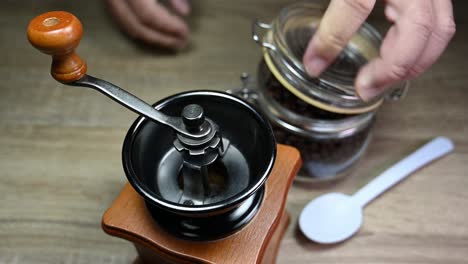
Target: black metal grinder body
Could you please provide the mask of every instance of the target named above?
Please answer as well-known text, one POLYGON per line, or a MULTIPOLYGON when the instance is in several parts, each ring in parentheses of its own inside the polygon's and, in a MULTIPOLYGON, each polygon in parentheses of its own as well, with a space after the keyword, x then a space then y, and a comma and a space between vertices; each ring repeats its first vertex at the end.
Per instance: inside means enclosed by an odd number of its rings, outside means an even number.
POLYGON ((177 133, 168 127, 151 121, 144 117, 140 117, 134 122, 125 139, 123 149, 123 164, 129 182, 145 199, 147 206, 157 223, 170 232, 180 237, 198 240, 215 239, 226 236, 238 230, 252 219, 259 207, 263 198, 264 184, 272 168, 276 154, 276 147, 270 124, 254 108, 232 95, 215 91, 194 91, 178 94, 164 99, 153 105, 157 110, 170 115, 179 113, 187 103, 195 103, 202 107, 213 122, 218 125, 223 143, 217 148, 218 156, 208 164, 200 166, 191 162, 202 157, 191 156, 188 150, 179 151, 177 133))
POLYGON ((122 158, 126 176, 133 187, 145 200, 147 206, 155 221, 164 229, 179 237, 195 240, 209 240, 221 238, 238 230, 252 219, 259 207, 263 198, 265 182, 272 168, 276 155, 276 145, 271 127, 264 117, 247 103, 229 94, 215 91, 194 91, 177 94, 164 99, 152 106, 119 87, 101 79, 86 75, 87 67, 85 63, 74 51, 79 42, 82 33, 81 22, 71 14, 59 11, 46 13, 33 19, 28 28, 28 38, 31 44, 43 52, 52 55, 52 76, 64 84, 95 89, 131 110, 141 115, 132 125, 124 141, 122 158))

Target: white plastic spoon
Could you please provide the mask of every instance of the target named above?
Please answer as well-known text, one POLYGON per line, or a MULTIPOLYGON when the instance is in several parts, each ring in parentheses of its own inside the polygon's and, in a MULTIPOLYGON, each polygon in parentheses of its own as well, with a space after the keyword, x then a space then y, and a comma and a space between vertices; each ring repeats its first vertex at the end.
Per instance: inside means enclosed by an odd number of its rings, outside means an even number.
POLYGON ((308 203, 303 210, 299 218, 299 226, 306 237, 313 241, 324 244, 328 244, 340 242, 350 237, 358 231, 362 223, 362 210, 367 204, 416 170, 453 150, 453 144, 450 139, 443 137, 437 137, 407 157, 388 169, 379 176, 374 179, 352 196, 339 193, 331 193, 322 195, 308 203))

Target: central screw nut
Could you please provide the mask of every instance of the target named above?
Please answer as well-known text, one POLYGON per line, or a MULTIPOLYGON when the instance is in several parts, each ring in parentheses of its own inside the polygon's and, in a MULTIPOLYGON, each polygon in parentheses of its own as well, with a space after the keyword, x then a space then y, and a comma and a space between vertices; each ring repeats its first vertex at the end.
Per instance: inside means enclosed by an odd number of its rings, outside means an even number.
POLYGON ((200 127, 204 122, 205 121, 203 108, 200 105, 196 104, 190 104, 186 106, 185 106, 182 111, 182 118, 184 123, 187 128, 188 129, 194 131, 198 131, 201 129, 200 127))

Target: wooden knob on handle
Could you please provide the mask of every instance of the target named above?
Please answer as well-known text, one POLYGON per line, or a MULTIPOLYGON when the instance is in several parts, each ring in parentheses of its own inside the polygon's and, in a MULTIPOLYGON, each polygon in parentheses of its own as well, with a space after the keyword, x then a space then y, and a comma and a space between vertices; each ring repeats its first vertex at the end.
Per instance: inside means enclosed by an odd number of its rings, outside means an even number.
POLYGON ((46 54, 52 55, 51 75, 58 81, 64 83, 72 82, 78 80, 86 74, 87 68, 85 61, 76 54, 75 49, 78 45, 81 39, 83 33, 83 29, 80 21, 73 15, 67 12, 61 11, 55 11, 42 14, 32 19, 27 29, 27 33, 28 39, 33 46, 42 52, 46 54))

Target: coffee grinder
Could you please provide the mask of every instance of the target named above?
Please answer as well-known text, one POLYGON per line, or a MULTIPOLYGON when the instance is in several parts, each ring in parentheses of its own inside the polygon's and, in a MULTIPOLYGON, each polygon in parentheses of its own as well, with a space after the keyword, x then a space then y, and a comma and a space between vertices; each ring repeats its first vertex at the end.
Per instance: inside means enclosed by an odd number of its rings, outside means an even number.
POLYGON ((123 144, 122 158, 124 170, 129 182, 102 218, 102 228, 106 233, 131 241, 139 252, 139 260, 144 263, 273 263, 282 235, 288 224, 289 217, 285 211, 285 202, 290 185, 301 163, 298 151, 294 148, 276 144, 271 127, 265 118, 251 106, 235 96, 216 91, 193 91, 177 94, 150 105, 121 88, 106 81, 87 75, 87 64, 74 52, 82 36, 83 29, 79 20, 69 12, 55 11, 40 15, 32 20, 28 27, 28 38, 32 45, 42 52, 52 56, 51 74, 57 81, 70 86, 91 88, 98 91, 140 115, 130 128, 123 144))

